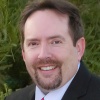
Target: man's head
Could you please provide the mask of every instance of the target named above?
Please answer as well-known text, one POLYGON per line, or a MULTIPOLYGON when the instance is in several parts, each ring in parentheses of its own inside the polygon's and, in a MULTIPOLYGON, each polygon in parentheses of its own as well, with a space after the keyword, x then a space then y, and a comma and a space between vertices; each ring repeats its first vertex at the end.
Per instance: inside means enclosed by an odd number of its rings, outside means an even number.
POLYGON ((33 3, 32 3, 26 7, 22 15, 21 24, 22 43, 22 53, 24 61, 25 61, 26 67, 30 75, 34 81, 40 88, 45 93, 50 91, 50 90, 62 87, 65 84, 76 74, 78 67, 78 65, 84 52, 85 46, 85 41, 83 35, 83 29, 80 17, 77 8, 71 4, 62 0, 41 0, 41 1, 33 3))

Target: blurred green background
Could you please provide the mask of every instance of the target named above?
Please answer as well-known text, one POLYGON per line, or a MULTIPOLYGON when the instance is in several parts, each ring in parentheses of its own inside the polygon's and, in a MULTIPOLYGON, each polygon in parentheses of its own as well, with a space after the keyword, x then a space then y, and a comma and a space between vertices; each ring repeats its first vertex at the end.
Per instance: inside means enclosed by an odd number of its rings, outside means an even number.
MULTIPOLYGON (((20 46, 19 39, 19 32, 18 27, 20 15, 22 10, 25 6, 28 0, 0 0, 0 100, 3 100, 4 96, 8 95, 9 93, 9 91, 14 91, 17 89, 24 87, 32 82, 26 70, 24 63, 22 59, 20 46)), ((84 61, 91 72, 97 75, 100 75, 100 35, 100 0, 67 0, 70 1, 73 3, 79 8, 84 25, 86 42, 86 49, 85 54, 83 58, 84 61)))

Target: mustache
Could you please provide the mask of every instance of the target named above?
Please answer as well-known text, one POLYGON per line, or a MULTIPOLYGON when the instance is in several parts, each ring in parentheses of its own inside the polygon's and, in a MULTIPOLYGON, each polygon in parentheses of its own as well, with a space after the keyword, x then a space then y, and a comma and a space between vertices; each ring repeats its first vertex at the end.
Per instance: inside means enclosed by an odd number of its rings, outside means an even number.
POLYGON ((34 60, 33 67, 37 68, 35 67, 38 67, 40 65, 50 64, 55 65, 60 67, 62 64, 62 62, 56 59, 55 60, 50 58, 46 58, 44 59, 37 59, 35 62, 34 60))

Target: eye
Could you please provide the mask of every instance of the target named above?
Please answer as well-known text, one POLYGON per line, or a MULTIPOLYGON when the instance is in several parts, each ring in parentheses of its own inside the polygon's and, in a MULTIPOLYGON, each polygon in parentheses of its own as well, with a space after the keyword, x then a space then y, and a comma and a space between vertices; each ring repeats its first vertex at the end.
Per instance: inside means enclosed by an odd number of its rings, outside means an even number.
POLYGON ((59 44, 63 43, 59 40, 56 40, 51 43, 53 44, 59 44))
POLYGON ((40 44, 37 42, 30 42, 29 41, 28 46, 36 46, 40 44))

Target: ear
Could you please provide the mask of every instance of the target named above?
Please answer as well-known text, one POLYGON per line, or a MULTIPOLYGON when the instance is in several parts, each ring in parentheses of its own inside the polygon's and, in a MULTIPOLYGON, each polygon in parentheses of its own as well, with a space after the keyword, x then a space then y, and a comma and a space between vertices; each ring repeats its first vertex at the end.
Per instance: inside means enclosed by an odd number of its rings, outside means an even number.
POLYGON ((25 53, 23 49, 22 50, 22 55, 24 62, 25 60, 25 53))
POLYGON ((80 61, 84 53, 85 49, 85 38, 83 37, 81 38, 77 41, 76 45, 78 56, 78 60, 80 61))

